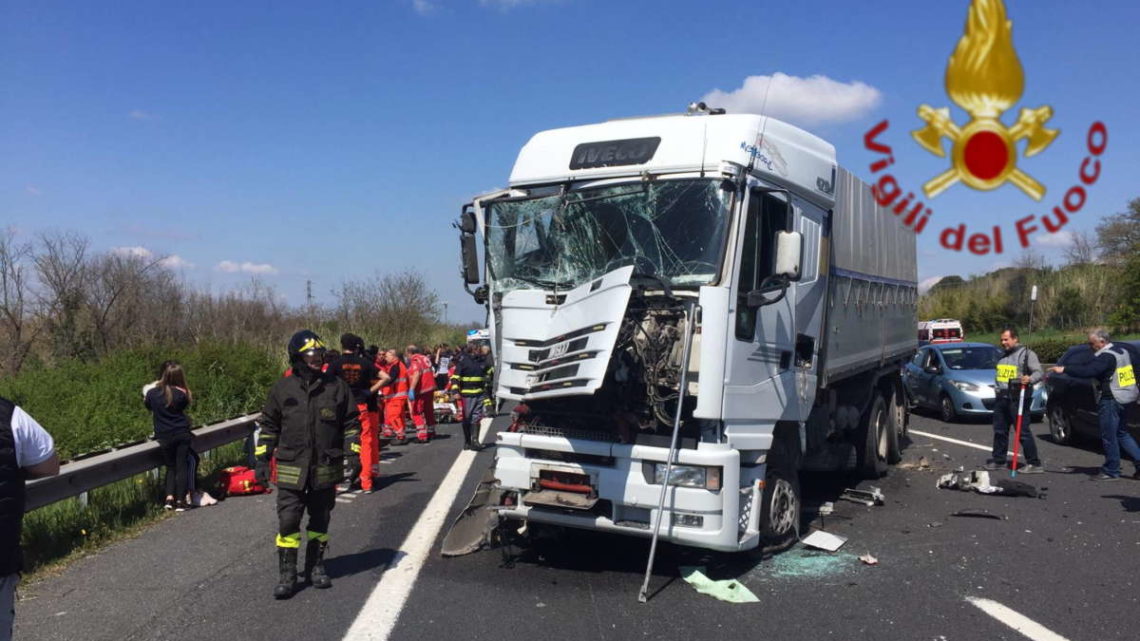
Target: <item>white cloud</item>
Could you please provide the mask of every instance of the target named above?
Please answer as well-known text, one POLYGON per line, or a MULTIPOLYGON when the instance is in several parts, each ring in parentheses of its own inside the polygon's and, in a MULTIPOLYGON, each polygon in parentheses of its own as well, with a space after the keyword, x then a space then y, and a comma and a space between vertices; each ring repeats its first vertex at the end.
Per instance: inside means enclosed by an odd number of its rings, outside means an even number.
POLYGON ((33 196, 39 196, 43 193, 40 189, 33 185, 28 184, 25 188, 25 192, 33 196))
POLYGON ((932 287, 944 278, 944 276, 933 276, 923 280, 918 283, 918 291, 920 295, 927 293, 932 287))
POLYGON ((711 107, 723 107, 730 113, 760 113, 799 124, 808 125, 851 121, 862 117, 880 104, 882 95, 879 90, 860 81, 844 83, 819 74, 804 78, 777 72, 769 76, 748 76, 739 89, 728 92, 716 89, 706 94, 701 100, 711 107))
POLYGON ((246 261, 240 263, 223 259, 216 267, 219 271, 230 273, 243 272, 253 274, 274 274, 278 273, 278 269, 269 264, 259 264, 246 261))
POLYGON ((176 254, 165 257, 157 262, 164 268, 173 269, 192 269, 195 265, 176 254))
POLYGON ((141 246, 128 246, 124 247, 116 247, 111 250, 112 253, 120 256, 127 256, 148 259, 153 256, 153 252, 141 246))
POLYGON ((155 118, 155 115, 149 112, 139 109, 135 109, 130 111, 128 115, 131 119, 140 120, 151 120, 155 118))
POLYGON ((1035 240, 1037 244, 1044 247, 1057 248, 1064 248, 1072 245, 1074 239, 1072 231, 1059 231, 1058 232, 1038 235, 1035 240))
POLYGON ((415 11, 421 15, 429 15, 438 9, 436 3, 430 0, 413 0, 412 5, 415 11))

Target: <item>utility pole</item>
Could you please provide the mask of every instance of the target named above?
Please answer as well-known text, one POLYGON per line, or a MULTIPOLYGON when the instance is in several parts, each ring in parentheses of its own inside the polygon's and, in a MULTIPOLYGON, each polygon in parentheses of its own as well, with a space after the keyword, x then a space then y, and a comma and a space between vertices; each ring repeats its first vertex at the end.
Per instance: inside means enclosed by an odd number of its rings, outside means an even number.
POLYGON ((1030 306, 1029 320, 1028 333, 1031 334, 1033 326, 1033 314, 1035 303, 1037 299, 1038 289, 1036 285, 1033 285, 1031 289, 1030 306))
POLYGON ((306 291, 307 311, 310 323, 313 323, 313 304, 312 283, 311 279, 306 279, 306 291))
POLYGON ((448 302, 444 301, 443 304, 443 321, 445 325, 448 323, 448 302))

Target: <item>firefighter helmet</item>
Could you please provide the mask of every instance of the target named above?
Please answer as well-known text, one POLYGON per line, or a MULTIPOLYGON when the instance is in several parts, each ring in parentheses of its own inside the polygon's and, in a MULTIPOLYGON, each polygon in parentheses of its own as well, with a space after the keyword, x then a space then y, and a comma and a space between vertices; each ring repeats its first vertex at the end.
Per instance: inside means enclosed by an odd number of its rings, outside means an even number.
POLYGON ((326 349, 326 345, 316 333, 308 329, 299 331, 292 336, 287 347, 290 362, 296 364, 300 361, 314 369, 320 369, 326 349))

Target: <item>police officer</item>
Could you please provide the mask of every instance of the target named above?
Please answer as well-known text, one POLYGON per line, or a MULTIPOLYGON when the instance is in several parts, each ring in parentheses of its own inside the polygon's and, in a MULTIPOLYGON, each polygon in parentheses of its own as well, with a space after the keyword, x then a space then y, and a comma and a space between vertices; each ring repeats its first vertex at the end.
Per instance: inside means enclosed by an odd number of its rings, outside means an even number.
POLYGON ((342 379, 322 371, 325 343, 311 330, 303 330, 293 335, 287 346, 293 375, 279 379, 270 392, 260 419, 261 431, 256 449, 258 478, 264 481, 267 477, 270 458, 275 456, 277 463, 277 498, 278 532, 276 538, 280 578, 273 592, 275 598, 286 599, 296 592, 297 558, 301 540, 300 526, 304 511, 309 513, 304 576, 317 589, 332 587, 323 564, 329 538, 328 531, 330 516, 335 503, 335 486, 343 474, 345 452, 359 443, 360 424, 358 411, 352 391, 342 379))
POLYGON ((1035 439, 1029 426, 1031 421, 1032 386, 1041 381, 1044 375, 1038 356, 1030 349, 1020 344, 1017 330, 1011 327, 1002 332, 1000 339, 1004 355, 997 363, 995 372, 996 396, 993 414, 993 441, 992 458, 986 461, 985 469, 994 470, 1006 467, 1010 427, 1015 424, 1018 412, 1018 402, 1020 402, 1023 421, 1020 444, 1027 464, 1018 471, 1023 474, 1042 473, 1043 469, 1037 450, 1035 439))
POLYGON ((489 378, 487 365, 478 348, 472 343, 460 357, 451 378, 451 390, 457 390, 461 398, 463 407, 462 427, 465 441, 463 448, 477 450, 482 448, 478 441, 478 426, 486 410, 485 401, 490 400, 487 391, 489 378))
POLYGON ((1140 398, 1133 366, 1128 351, 1111 343, 1109 333, 1103 329, 1096 329, 1088 335, 1088 343, 1094 354, 1094 359, 1085 365, 1054 366, 1050 371, 1080 378, 1090 378, 1099 380, 1098 418, 1105 459, 1105 463, 1097 480, 1110 481, 1119 479, 1121 472, 1120 450, 1122 449, 1131 457, 1136 468, 1132 478, 1140 479, 1140 448, 1130 433, 1126 422, 1127 406, 1140 398))

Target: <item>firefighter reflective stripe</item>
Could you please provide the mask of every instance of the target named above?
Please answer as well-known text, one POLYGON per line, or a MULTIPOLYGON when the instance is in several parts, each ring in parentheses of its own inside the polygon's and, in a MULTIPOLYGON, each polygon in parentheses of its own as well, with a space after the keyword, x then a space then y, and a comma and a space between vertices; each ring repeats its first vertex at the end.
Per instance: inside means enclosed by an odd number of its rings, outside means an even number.
POLYGON ((267 454, 268 450, 267 445, 263 444, 259 444, 255 447, 254 454, 256 456, 263 456, 267 454))
POLYGON ((997 367, 996 381, 999 383, 1007 383, 1017 377, 1018 369, 1017 365, 1003 364, 998 364, 997 367))
POLYGON ((318 532, 310 530, 307 530, 307 536, 310 541, 324 542, 328 542, 329 538, 328 533, 318 532))
POLYGON ((1136 385, 1136 380, 1132 364, 1127 366, 1116 369, 1117 385, 1121 387, 1136 385))
POLYGON ((316 469, 316 481, 318 485, 330 483, 334 483, 340 479, 342 475, 342 471, 339 466, 331 465, 319 465, 316 469))
POLYGON ((276 539, 276 546, 280 548, 287 548, 296 549, 300 547, 301 537, 300 531, 296 533, 285 535, 277 534, 276 539))
POLYGON ((359 442, 353 442, 350 446, 350 450, 354 453, 359 454, 361 451, 361 446, 359 442))
POLYGON ((277 480, 279 485, 294 486, 299 486, 303 470, 298 466, 284 464, 279 461, 277 467, 277 480))

